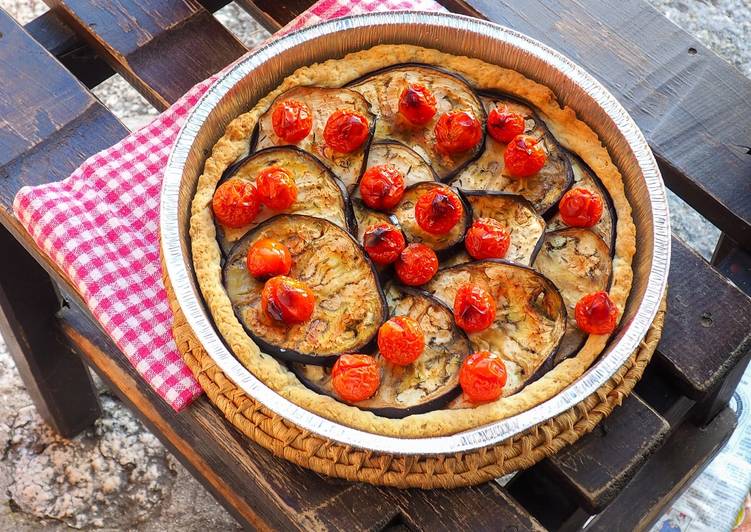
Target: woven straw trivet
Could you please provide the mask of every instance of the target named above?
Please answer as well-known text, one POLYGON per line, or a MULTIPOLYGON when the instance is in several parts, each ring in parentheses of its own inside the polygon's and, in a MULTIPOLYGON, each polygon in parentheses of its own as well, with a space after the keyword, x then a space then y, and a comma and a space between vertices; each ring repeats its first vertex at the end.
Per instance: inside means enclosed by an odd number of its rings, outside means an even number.
POLYGON ((400 456, 361 450, 337 443, 300 428, 272 412, 248 396, 219 369, 194 336, 174 296, 171 286, 165 275, 165 283, 174 317, 173 331, 179 351, 209 398, 235 427, 248 437, 276 455, 322 474, 340 478, 396 487, 449 488, 479 484, 515 471, 527 468, 574 442, 592 429, 628 396, 649 362, 661 335, 667 299, 662 300, 657 316, 640 346, 614 376, 594 393, 565 412, 494 446, 470 452, 436 456, 400 456))

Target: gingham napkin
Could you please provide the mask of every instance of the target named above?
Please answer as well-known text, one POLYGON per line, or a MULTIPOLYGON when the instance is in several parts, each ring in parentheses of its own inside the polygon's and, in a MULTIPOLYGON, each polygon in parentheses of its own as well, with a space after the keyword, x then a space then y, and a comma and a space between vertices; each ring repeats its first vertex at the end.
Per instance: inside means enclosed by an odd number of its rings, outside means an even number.
MULTIPOLYGON (((216 79, 216 75, 196 85, 156 119, 110 148, 91 156, 65 181, 21 189, 14 199, 14 213, 39 247, 66 273, 97 319, 147 383, 177 411, 201 394, 202 390, 181 358, 171 334, 172 317, 161 275, 158 229, 160 191, 164 170, 173 143, 190 110, 216 79)), ((359 13, 404 10, 440 11, 444 9, 432 0, 321 0, 282 29, 278 35, 321 21, 359 13)))

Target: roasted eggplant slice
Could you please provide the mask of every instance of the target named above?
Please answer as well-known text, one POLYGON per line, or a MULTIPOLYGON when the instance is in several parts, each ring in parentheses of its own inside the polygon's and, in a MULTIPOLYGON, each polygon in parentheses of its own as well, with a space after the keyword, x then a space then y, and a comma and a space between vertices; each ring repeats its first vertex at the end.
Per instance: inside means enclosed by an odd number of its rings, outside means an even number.
POLYGON ((392 164, 405 177, 405 186, 410 186, 417 183, 427 181, 438 181, 437 176, 431 167, 420 155, 410 148, 400 142, 394 141, 379 141, 371 144, 366 169, 385 164, 392 164))
POLYGON ((455 176, 451 184, 461 189, 470 190, 502 191, 520 195, 529 200, 539 214, 545 214, 555 205, 563 194, 570 186, 573 180, 571 164, 566 153, 546 127, 544 123, 530 106, 507 96, 484 95, 480 97, 487 111, 498 105, 506 105, 512 111, 521 114, 525 119, 525 134, 541 138, 548 157, 546 163, 538 173, 528 178, 522 179, 511 178, 504 173, 504 154, 507 144, 499 143, 487 134, 484 150, 481 155, 455 176))
POLYGON ((361 199, 352 197, 351 201, 354 214, 357 224, 357 237, 358 243, 362 244, 365 231, 372 225, 378 223, 389 223, 398 227, 398 221, 394 215, 387 213, 371 209, 364 205, 361 199))
MULTIPOLYGON (((472 208, 474 221, 481 218, 493 218, 509 229, 510 235, 510 245, 505 260, 525 265, 531 265, 542 244, 542 239, 546 225, 544 220, 537 214, 529 201, 518 195, 495 192, 471 191, 464 191, 464 195, 472 208)), ((461 252, 452 259, 452 265, 472 260, 466 252, 461 252)))
POLYGON ((300 215, 279 215, 260 225, 240 240, 232 249, 223 268, 224 285, 237 317, 249 334, 264 352, 281 359, 316 364, 331 364, 339 353, 356 352, 366 349, 375 336, 387 313, 387 306, 375 272, 364 252, 351 235, 336 225, 320 218, 300 215), (249 275, 246 265, 247 248, 261 238, 272 238, 285 244, 291 252, 293 265, 289 276, 307 283, 316 297, 315 309, 310 321, 297 325, 279 324, 266 316, 261 309, 261 294, 264 284, 249 275))
MULTIPOLYGON (((279 166, 289 171, 294 178, 297 189, 297 201, 285 212, 315 216, 326 219, 346 230, 356 232, 356 223, 343 185, 319 160, 307 153, 294 147, 271 147, 253 154, 233 165, 225 175, 222 180, 239 179, 254 182, 262 169, 272 166, 279 166)), ((226 228, 217 223, 217 237, 223 253, 227 254, 231 248, 243 235, 269 218, 279 213, 262 206, 261 210, 252 224, 241 228, 226 228)))
POLYGON ((466 81, 455 75, 427 65, 401 65, 372 72, 348 86, 361 93, 370 103, 378 118, 375 136, 376 140, 397 140, 405 144, 417 152, 428 161, 441 179, 447 179, 476 157, 482 149, 482 142, 473 150, 454 156, 443 155, 436 148, 434 128, 440 116, 448 112, 457 111, 467 111, 472 113, 481 123, 485 123, 485 111, 478 97, 466 81), (398 110, 400 97, 403 91, 409 84, 419 84, 430 90, 435 98, 437 111, 434 117, 424 126, 413 126, 402 118, 398 110))
MULTIPOLYGON (((397 366, 388 362, 377 354, 375 355, 382 369, 380 386, 375 396, 368 400, 356 403, 357 407, 368 410, 385 417, 400 418, 441 408, 460 393, 458 375, 463 359, 470 351, 470 344, 465 334, 455 325, 451 310, 436 299, 421 290, 391 286, 386 293, 391 315, 406 315, 417 321, 425 335, 426 349, 415 362, 407 366, 397 366)), ((301 381, 316 392, 336 397, 332 387, 329 368, 300 364, 292 364, 291 368, 301 381)))
MULTIPOLYGON (((612 200, 609 194, 602 183, 596 175, 581 159, 574 155, 569 153, 569 156, 572 164, 574 180, 573 187, 578 187, 586 189, 599 195, 603 200, 604 206, 602 215, 598 223, 589 229, 602 238, 613 254, 616 231, 616 215, 612 200)), ((557 210, 548 223, 548 230, 552 231, 568 227, 562 220, 557 210)))
POLYGON ((323 132, 328 119, 336 110, 354 111, 366 117, 371 125, 371 131, 375 131, 376 117, 370 110, 369 104, 358 92, 343 88, 330 88, 297 86, 278 96, 264 115, 259 118, 255 149, 262 149, 267 147, 288 144, 275 134, 272 123, 272 113, 277 103, 289 100, 295 100, 307 104, 313 114, 313 122, 312 129, 306 137, 297 143, 298 147, 314 155, 323 161, 344 184, 348 191, 352 191, 364 168, 371 137, 360 149, 352 153, 338 153, 329 148, 324 141, 323 132))
POLYGON ((577 327, 574 315, 574 308, 579 299, 586 294, 607 289, 612 269, 612 262, 609 249, 604 240, 589 229, 569 228, 547 233, 539 254, 534 263, 534 267, 553 282, 561 293, 568 311, 568 319, 566 333, 554 358, 555 364, 569 357, 580 349, 587 335, 577 327))
POLYGON ((407 241, 411 243, 422 243, 430 247, 440 255, 447 255, 463 245, 464 236, 472 221, 472 211, 470 206, 460 193, 455 189, 451 189, 460 196, 464 209, 464 216, 447 234, 435 235, 423 230, 418 224, 415 217, 415 205, 420 196, 435 188, 451 188, 446 185, 435 182, 422 182, 407 188, 402 199, 392 212, 397 219, 407 241))
POLYGON ((527 267, 500 260, 482 260, 439 270, 434 279, 424 288, 446 304, 452 306, 457 290, 467 282, 481 286, 494 297, 496 305, 496 320, 487 330, 469 335, 473 350, 488 350, 501 356, 507 367, 508 379, 504 395, 509 395, 520 389, 555 352, 566 330, 566 308, 560 293, 553 283, 541 274, 527 267))

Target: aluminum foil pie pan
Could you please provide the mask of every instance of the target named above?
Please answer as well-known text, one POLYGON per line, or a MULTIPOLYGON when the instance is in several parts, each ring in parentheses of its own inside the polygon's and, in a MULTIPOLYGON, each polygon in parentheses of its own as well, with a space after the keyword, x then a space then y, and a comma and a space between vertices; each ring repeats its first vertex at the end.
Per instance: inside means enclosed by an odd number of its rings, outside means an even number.
POLYGON ((337 442, 364 449, 395 454, 431 455, 470 451, 495 444, 559 414, 587 397, 608 380, 633 352, 645 336, 657 312, 668 276, 671 237, 665 188, 655 160, 644 137, 627 112, 603 86, 580 67, 556 51, 516 31, 485 21, 451 14, 398 12, 352 16, 323 23, 284 36, 257 50, 225 72, 196 105, 179 134, 168 163, 162 188, 160 222, 162 251, 168 275, 178 301, 191 328, 217 366, 248 395, 300 427, 337 442), (449 436, 409 439, 383 436, 353 429, 307 411, 277 394, 256 378, 234 357, 216 330, 193 273, 189 232, 190 204, 207 156, 231 119, 248 110, 297 68, 372 47, 378 44, 413 44, 457 55, 466 55, 513 69, 553 89, 561 103, 571 106, 600 136, 623 175, 637 230, 637 253, 633 262, 634 282, 619 331, 597 362, 582 376, 560 394, 519 415, 449 436))

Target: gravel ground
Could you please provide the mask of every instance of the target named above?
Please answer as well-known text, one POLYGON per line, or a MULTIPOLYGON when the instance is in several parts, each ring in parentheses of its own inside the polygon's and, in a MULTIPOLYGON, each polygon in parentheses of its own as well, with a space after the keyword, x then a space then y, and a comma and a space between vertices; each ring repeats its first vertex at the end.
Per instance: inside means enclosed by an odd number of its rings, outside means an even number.
MULTIPOLYGON (((102 386, 100 391, 104 414, 92 429, 72 440, 65 440, 52 433, 38 417, 5 346, 0 340, 0 530, 30 531, 68 529, 122 529, 151 531, 178 530, 182 532, 238 529, 237 524, 146 429, 102 386)), ((674 22, 696 36, 705 44, 751 77, 751 10, 746 0, 652 0, 652 4, 674 22)), ((156 113, 146 101, 118 75, 94 89, 95 93, 131 130, 147 123, 156 113)), ((717 230, 675 196, 670 193, 671 217, 675 231, 703 255, 709 257, 718 237, 717 230)), ((229 4, 216 17, 250 47, 269 35, 237 5, 229 4)), ((0 6, 22 23, 26 23, 46 10, 46 6, 39 0, 0 0, 0 6)))

